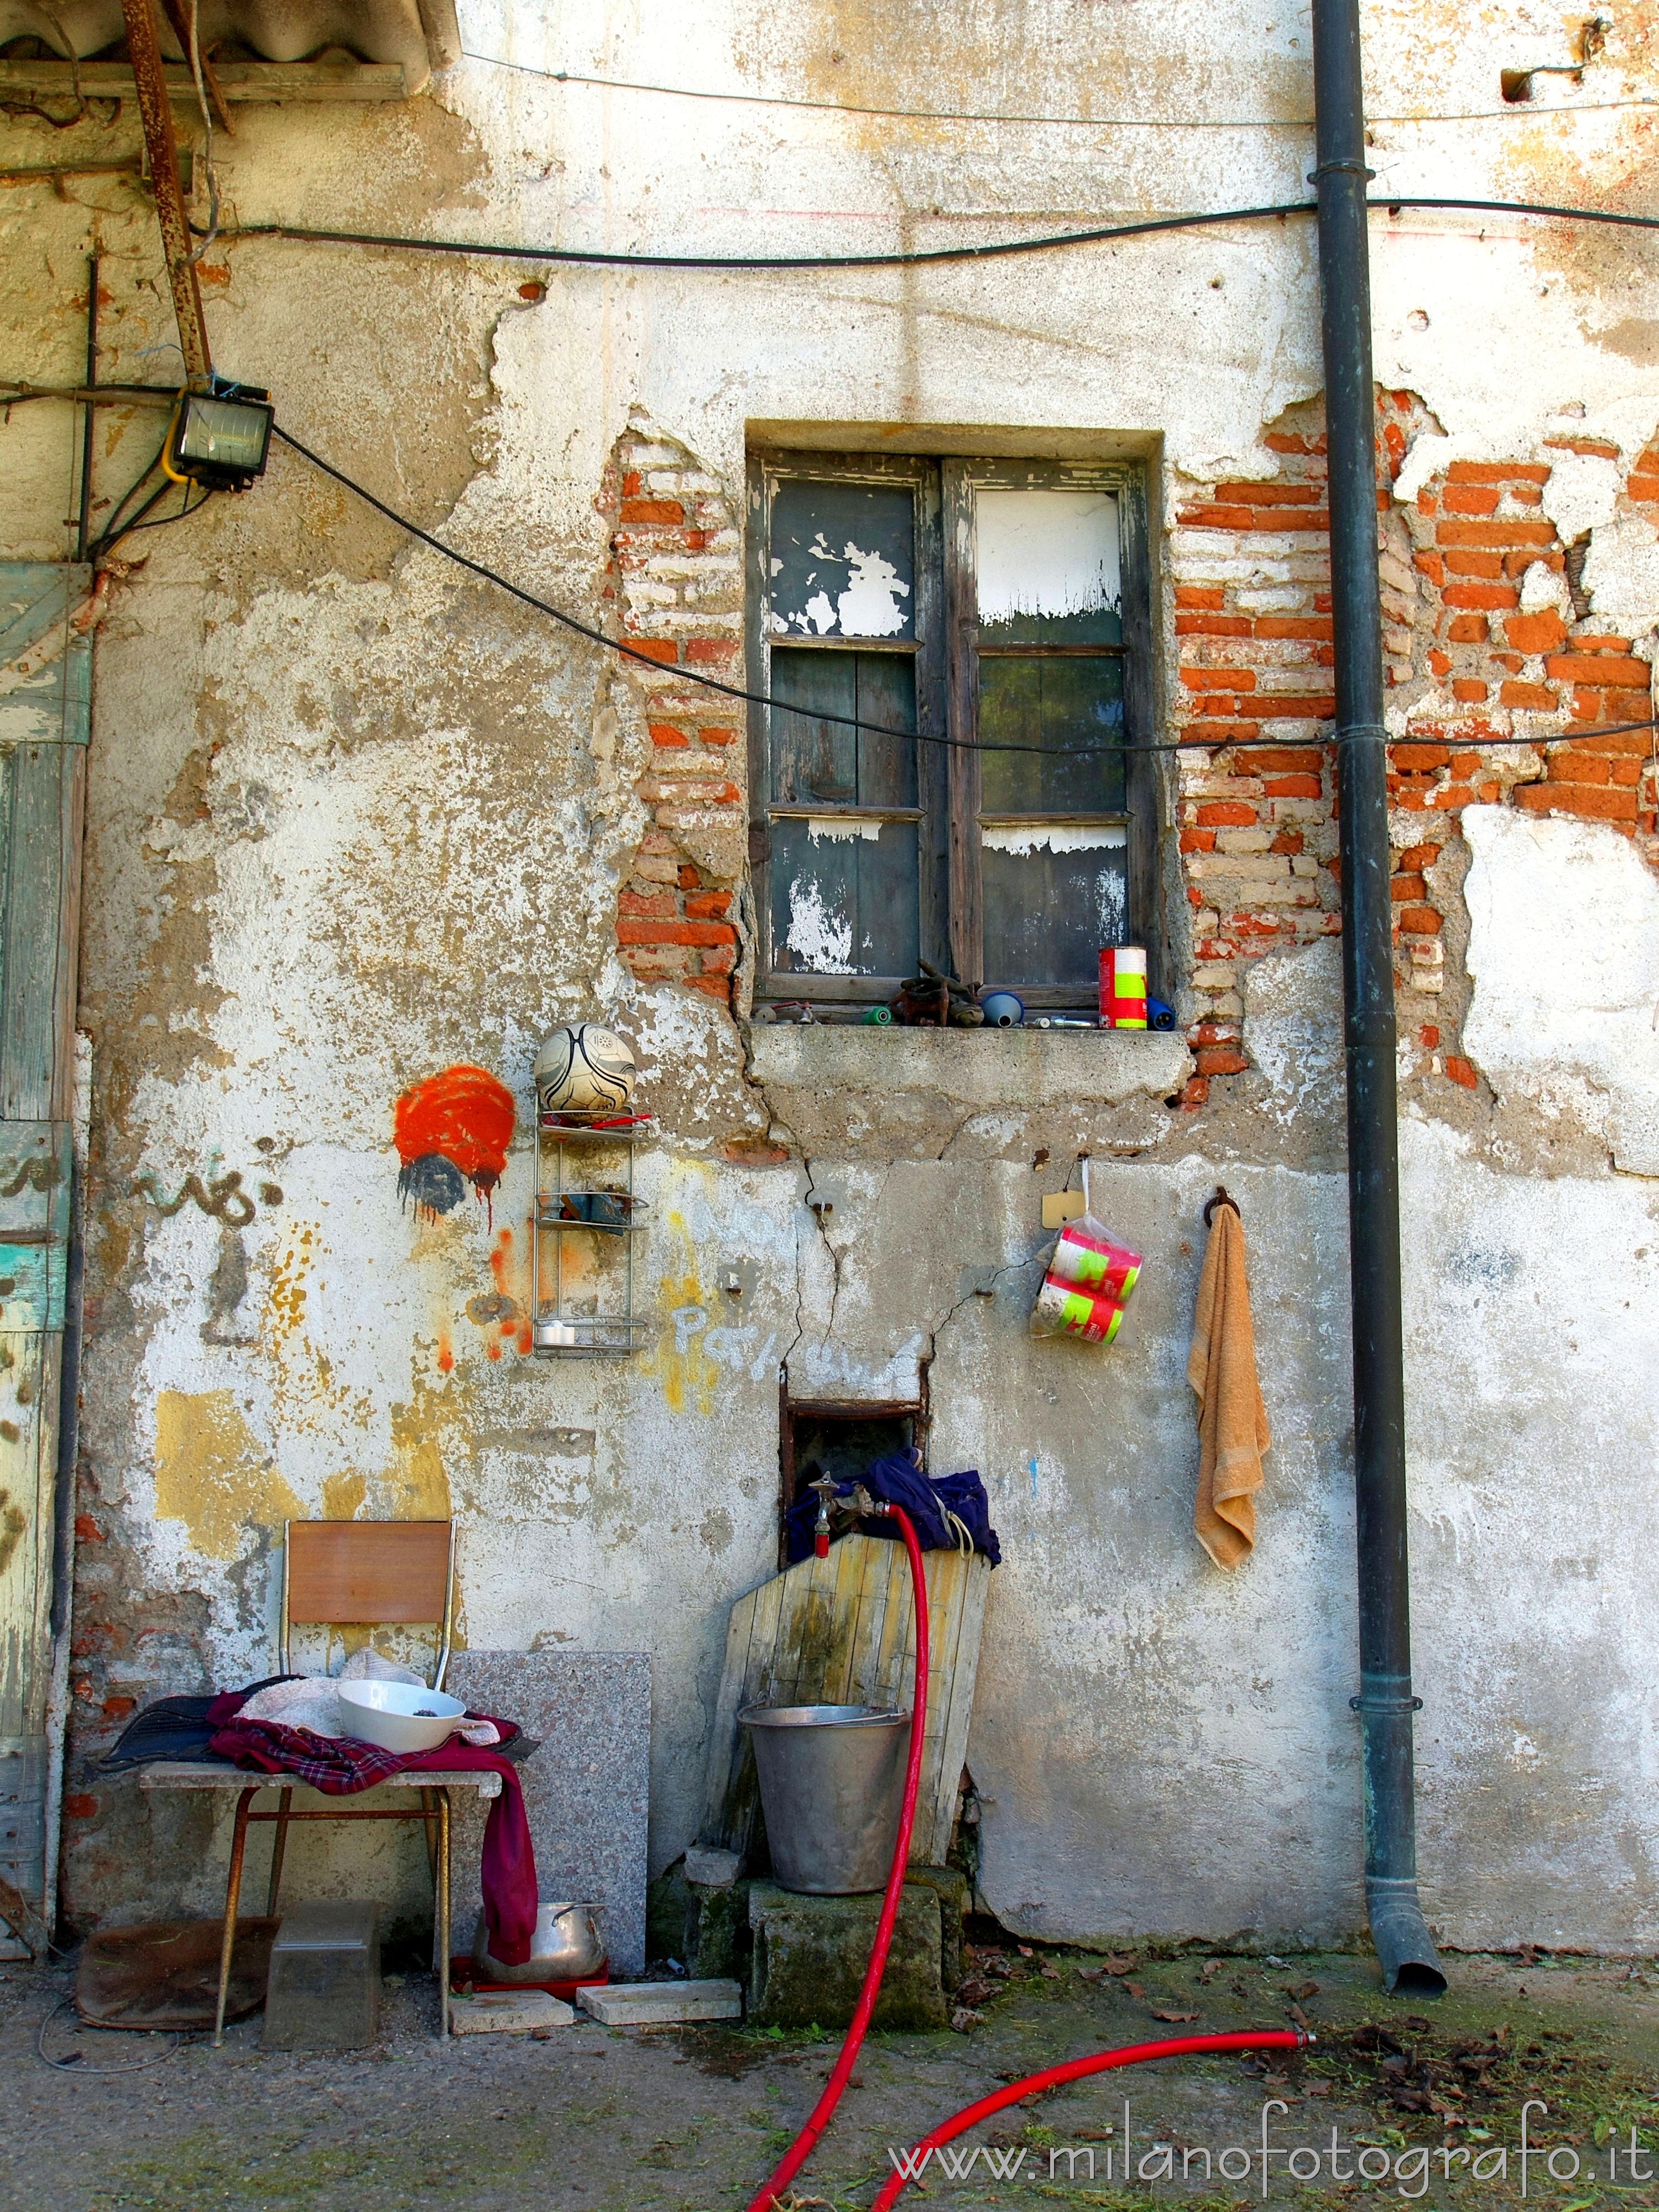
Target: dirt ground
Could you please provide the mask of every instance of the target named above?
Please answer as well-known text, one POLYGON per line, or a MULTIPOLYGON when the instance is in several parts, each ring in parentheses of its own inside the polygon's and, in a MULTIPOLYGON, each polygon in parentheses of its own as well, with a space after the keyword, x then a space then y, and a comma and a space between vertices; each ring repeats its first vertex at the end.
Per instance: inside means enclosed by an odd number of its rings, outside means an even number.
MULTIPOLYGON (((1010 1942, 974 1950, 965 1995, 980 2018, 956 2033, 872 2037, 830 2135, 795 2186, 795 2204, 864 2212, 897 2152, 962 2105, 1042 2065, 1111 2045, 1209 2030, 1282 2026, 1298 2011, 1317 2039, 1303 2054, 1172 2062, 1104 2075, 1001 2114, 928 2165, 903 2202, 964 2208, 1045 2203, 1132 2211, 1175 2199, 1199 2212, 1238 2212, 1263 2198, 1261 2149, 1265 2116, 1269 2197, 1321 2212, 1363 2196, 1470 2208, 1538 2203, 1550 2212, 1658 2207, 1659 1966, 1561 1957, 1452 1958, 1450 1994, 1434 2003, 1382 1996, 1374 1961, 1359 1956, 1230 1957, 1191 1946, 1167 1956, 1020 1950, 1010 1942), (1126 2119, 1133 2172, 1122 2172, 1126 2119)), ((258 2019, 231 2029, 223 2051, 197 2038, 143 2071, 98 2072, 159 2056, 161 2039, 75 2029, 72 2010, 47 2017, 72 1986, 72 1962, 0 1967, 0 2205, 72 2212, 135 2205, 175 2212, 377 2212, 465 2205, 483 2212, 740 2212, 818 2094, 836 2041, 721 2029, 610 2031, 586 2022, 544 2041, 493 2035, 437 2044, 434 1984, 413 1975, 390 1989, 385 2041, 365 2053, 326 2057, 262 2051, 258 2019), (80 2061, 53 2070, 36 2053, 43 2027, 48 2054, 80 2061)))

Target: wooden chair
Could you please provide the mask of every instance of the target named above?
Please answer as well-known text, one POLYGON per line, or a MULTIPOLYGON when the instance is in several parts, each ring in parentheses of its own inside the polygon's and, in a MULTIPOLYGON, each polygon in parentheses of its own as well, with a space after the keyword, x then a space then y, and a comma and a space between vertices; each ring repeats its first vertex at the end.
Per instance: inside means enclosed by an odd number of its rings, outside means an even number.
MULTIPOLYGON (((282 1672, 289 1673, 293 1626, 434 1625, 441 1632, 434 1688, 441 1688, 451 1652, 453 1620, 453 1523, 442 1522, 289 1522, 285 1532, 279 1648, 282 1672)), ((422 1820, 425 1822, 434 1883, 434 1963, 440 1981, 440 2039, 449 2033, 451 1788, 472 1788, 483 1801, 500 1795, 501 1778, 493 1772, 411 1770, 391 1778, 388 1787, 420 1790, 418 1807, 343 1810, 331 1799, 324 1809, 292 1810, 293 1787, 277 1774, 251 1782, 245 1771, 198 1762, 167 1762, 142 1770, 142 1786, 149 1790, 238 1790, 226 1899, 214 2044, 222 2045, 248 1826, 252 1822, 275 1825, 266 1915, 276 1917, 289 1824, 295 1820, 422 1820), (258 1790, 273 1786, 281 1792, 276 1811, 250 1810, 258 1790)))
POLYGON ((281 1670, 289 1673, 292 1625, 441 1625, 438 1662, 431 1686, 441 1691, 452 1650, 453 1613, 453 1523, 446 1522, 286 1522, 279 1644, 281 1670))

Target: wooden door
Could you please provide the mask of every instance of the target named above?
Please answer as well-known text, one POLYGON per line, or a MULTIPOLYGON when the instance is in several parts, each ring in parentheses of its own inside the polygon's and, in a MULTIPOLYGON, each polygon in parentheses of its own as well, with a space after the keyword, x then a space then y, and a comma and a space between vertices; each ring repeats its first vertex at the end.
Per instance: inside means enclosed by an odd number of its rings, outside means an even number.
POLYGON ((91 570, 75 564, 0 564, 0 1874, 52 1923, 47 1887, 48 1697, 52 1672, 53 1574, 71 1240, 72 1127, 80 862, 91 665, 91 570))

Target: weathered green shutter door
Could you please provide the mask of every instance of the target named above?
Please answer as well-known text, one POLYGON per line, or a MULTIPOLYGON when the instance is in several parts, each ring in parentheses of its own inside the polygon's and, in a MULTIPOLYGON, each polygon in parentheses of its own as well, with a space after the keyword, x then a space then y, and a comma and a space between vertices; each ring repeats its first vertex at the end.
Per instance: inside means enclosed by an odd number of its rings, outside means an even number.
POLYGON ((93 577, 84 566, 0 563, 0 1874, 52 1920, 44 1887, 54 1514, 70 1223, 74 1046, 80 860, 91 659, 90 630, 84 619, 93 577))

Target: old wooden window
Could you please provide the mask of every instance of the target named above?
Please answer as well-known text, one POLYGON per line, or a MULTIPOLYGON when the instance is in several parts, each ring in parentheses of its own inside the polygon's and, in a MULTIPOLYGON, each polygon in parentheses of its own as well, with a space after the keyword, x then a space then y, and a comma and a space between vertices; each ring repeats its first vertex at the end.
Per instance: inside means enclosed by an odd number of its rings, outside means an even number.
POLYGON ((1133 465, 765 453, 753 457, 750 483, 750 672, 751 686, 779 703, 751 715, 750 842, 762 948, 757 998, 870 1002, 890 997, 923 957, 971 982, 1009 986, 1036 1008, 1094 1008, 1100 947, 1151 939, 1155 830, 1147 710, 1147 593, 1144 486, 1133 465))

